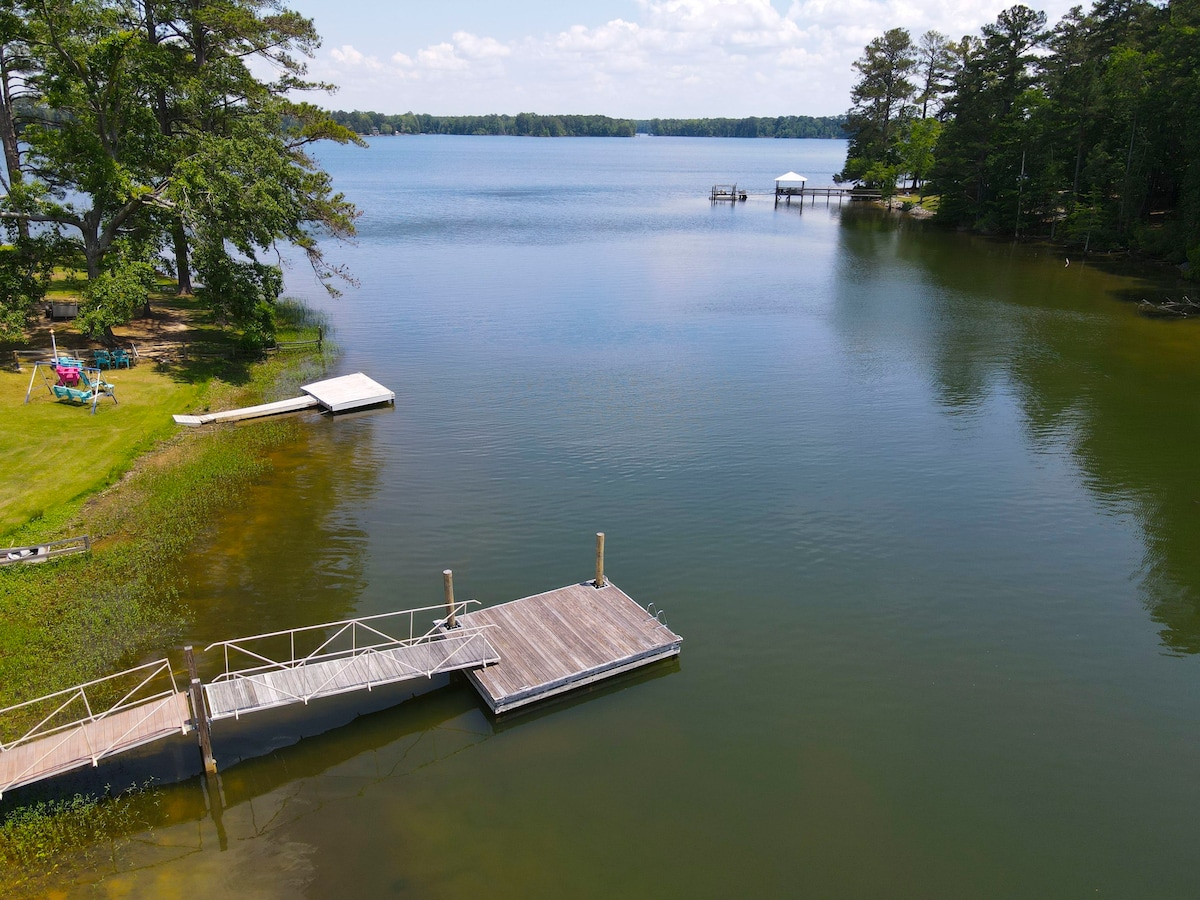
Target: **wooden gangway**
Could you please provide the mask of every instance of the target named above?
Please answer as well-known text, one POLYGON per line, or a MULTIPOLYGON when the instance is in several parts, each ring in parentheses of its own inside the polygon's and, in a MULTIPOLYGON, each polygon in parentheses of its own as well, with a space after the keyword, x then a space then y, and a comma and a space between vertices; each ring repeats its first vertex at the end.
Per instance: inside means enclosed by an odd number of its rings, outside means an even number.
POLYGON ((177 689, 169 661, 163 659, 0 710, 0 793, 84 766, 98 766, 101 760, 174 734, 186 734, 190 727, 190 711, 185 694, 177 689), (9 740, 8 730, 18 732, 9 740))
POLYGON ((222 649, 226 669, 203 688, 210 719, 214 721, 276 707, 417 678, 429 678, 440 673, 487 666, 501 659, 489 640, 494 629, 485 624, 454 629, 451 634, 441 630, 437 613, 459 616, 473 601, 464 601, 448 609, 444 606, 428 607, 252 636, 210 645, 205 652, 222 649), (422 632, 417 629, 417 621, 431 621, 430 627, 422 632))

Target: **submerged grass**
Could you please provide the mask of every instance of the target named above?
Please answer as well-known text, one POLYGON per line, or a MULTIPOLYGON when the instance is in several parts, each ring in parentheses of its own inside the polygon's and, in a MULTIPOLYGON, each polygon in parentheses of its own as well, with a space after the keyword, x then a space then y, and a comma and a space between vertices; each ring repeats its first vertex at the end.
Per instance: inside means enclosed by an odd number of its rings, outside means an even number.
POLYGON ((0 818, 0 874, 7 894, 37 895, 60 870, 69 854, 75 854, 78 862, 85 865, 94 863, 105 847, 111 856, 115 844, 130 834, 145 830, 151 826, 160 797, 147 786, 112 796, 99 797, 77 794, 70 799, 41 802, 9 811, 0 818))

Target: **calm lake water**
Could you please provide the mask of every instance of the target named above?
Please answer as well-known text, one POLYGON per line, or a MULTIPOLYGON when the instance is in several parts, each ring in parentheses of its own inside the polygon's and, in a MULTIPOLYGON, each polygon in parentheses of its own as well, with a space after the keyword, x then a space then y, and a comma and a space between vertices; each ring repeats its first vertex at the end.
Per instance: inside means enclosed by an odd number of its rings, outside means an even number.
POLYGON ((729 181, 763 193, 789 168, 823 185, 843 163, 844 142, 638 138, 621 140, 417 137, 321 151, 338 187, 363 209, 357 245, 328 249, 362 284, 328 301, 300 264, 289 270, 289 289, 332 316, 344 372, 363 370, 396 391, 396 409, 306 421, 302 444, 278 456, 276 471, 198 556, 187 599, 200 613, 195 642, 440 602, 442 568, 453 568, 458 595, 498 603, 591 577, 594 532, 607 532, 609 576, 642 604, 653 602, 685 640, 681 659, 573 700, 496 724, 461 682, 369 714, 352 699, 214 732, 223 790, 213 803, 196 777, 163 790, 159 826, 80 879, 79 892, 118 896, 697 897, 768 896, 859 897, 1196 896, 1200 889, 1200 615, 1200 484, 1200 334, 1195 323, 1146 319, 1131 302, 1163 289, 1048 250, 935 232, 909 220, 847 205, 774 208, 769 198, 711 206, 710 185, 729 181))

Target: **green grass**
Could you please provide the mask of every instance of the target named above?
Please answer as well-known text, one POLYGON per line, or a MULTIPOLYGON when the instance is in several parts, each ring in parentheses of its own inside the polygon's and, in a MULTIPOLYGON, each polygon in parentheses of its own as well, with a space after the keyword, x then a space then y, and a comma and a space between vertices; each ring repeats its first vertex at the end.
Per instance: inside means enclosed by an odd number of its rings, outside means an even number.
MULTIPOLYGON (((336 349, 328 341, 321 352, 282 352, 254 365, 212 362, 160 368, 149 364, 110 374, 120 405, 104 401, 96 414, 51 399, 44 386, 36 385, 32 403, 23 404, 30 374, 0 373, 0 533, 9 544, 90 533, 94 551, 34 566, 0 568, 0 706, 10 705, 96 678, 165 653, 175 643, 183 623, 198 612, 184 609, 177 598, 186 577, 181 565, 221 515, 235 506, 270 466, 270 452, 295 441, 299 425, 292 419, 267 420, 238 427, 180 431, 170 415, 199 408, 230 408, 295 395, 300 384, 323 376, 336 349)), ((156 791, 142 791, 101 798, 81 797, 7 810, 0 822, 0 891, 34 897, 55 886, 65 865, 92 866, 131 834, 149 826, 151 808, 161 800, 156 791)), ((325 322, 300 306, 285 302, 279 308, 279 340, 310 340, 325 322)), ((0 740, 20 734, 38 718, 10 714, 0 721, 0 740)), ((192 334, 217 331, 202 324, 192 334)))
POLYGON ((0 482, 0 540, 8 537, 17 529, 109 485, 129 467, 135 457, 175 430, 171 416, 195 406, 206 385, 181 382, 156 371, 152 363, 106 373, 104 378, 115 385, 116 405, 109 397, 102 398, 93 416, 88 407, 56 400, 39 377, 35 380, 28 405, 24 402, 32 373, 0 372, 0 482))
MULTIPOLYGON (((170 419, 173 413, 205 409, 225 409, 296 395, 300 384, 323 375, 333 349, 328 343, 323 353, 280 353, 260 363, 213 363, 168 367, 145 364, 111 373, 120 405, 104 399, 94 417, 86 409, 53 400, 44 386, 35 385, 34 401, 23 403, 30 374, 0 373, 0 547, 90 533, 94 552, 39 565, 0 567, 0 707, 108 674, 168 649, 189 613, 178 606, 178 590, 185 577, 179 565, 220 514, 233 507, 269 466, 269 453, 295 439, 296 421, 282 418, 231 428, 182 430, 170 419)), ((302 308, 282 304, 283 332, 304 339, 317 328, 302 308)))

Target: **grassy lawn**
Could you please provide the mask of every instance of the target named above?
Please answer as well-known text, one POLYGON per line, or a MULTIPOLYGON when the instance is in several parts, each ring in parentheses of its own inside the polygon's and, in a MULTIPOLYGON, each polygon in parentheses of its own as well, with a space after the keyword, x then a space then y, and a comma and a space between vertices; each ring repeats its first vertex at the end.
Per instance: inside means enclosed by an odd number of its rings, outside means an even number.
MULTIPOLYGON (((29 405, 23 402, 32 372, 0 371, 0 547, 83 534, 93 536, 93 552, 41 565, 0 567, 0 707, 119 670, 171 646, 179 627, 192 613, 178 605, 179 561, 219 516, 236 507, 250 486, 269 468, 268 454, 295 439, 296 422, 285 417, 242 428, 182 429, 170 418, 176 413, 232 408, 295 395, 299 384, 322 377, 334 351, 327 343, 323 352, 283 352, 260 361, 196 360, 160 365, 150 361, 106 373, 120 404, 103 397, 93 417, 87 407, 56 400, 37 377, 29 405)), ((318 324, 304 308, 285 303, 280 306, 280 340, 302 340, 315 337, 318 324)), ((204 327, 171 332, 180 341, 204 332, 204 327)))
POLYGON ((105 379, 115 385, 116 405, 110 398, 102 397, 94 416, 86 406, 55 400, 38 375, 27 405, 24 401, 31 377, 30 366, 23 373, 0 372, 0 473, 4 489, 0 494, 0 539, 26 523, 109 484, 128 468, 133 459, 176 428, 170 416, 194 407, 205 386, 182 382, 157 371, 152 363, 106 373, 105 379))

